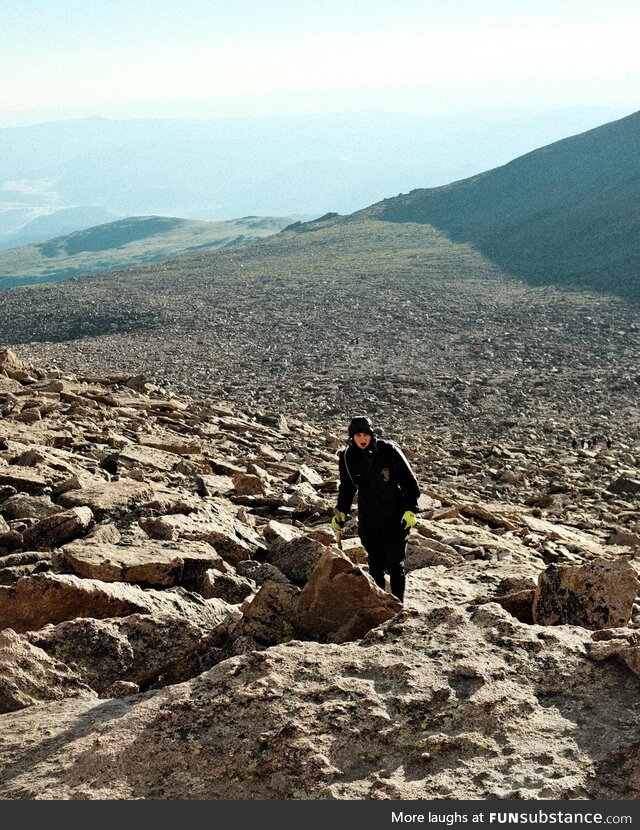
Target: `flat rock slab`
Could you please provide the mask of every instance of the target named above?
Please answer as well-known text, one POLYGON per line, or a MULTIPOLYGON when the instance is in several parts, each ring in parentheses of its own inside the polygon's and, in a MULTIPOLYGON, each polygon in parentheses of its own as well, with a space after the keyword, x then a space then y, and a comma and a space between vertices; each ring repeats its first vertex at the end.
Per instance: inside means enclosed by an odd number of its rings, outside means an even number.
POLYGON ((0 629, 11 628, 18 633, 37 630, 50 623, 54 624, 80 617, 89 617, 98 619, 127 616, 134 613, 152 614, 167 613, 183 617, 212 628, 220 624, 229 614, 229 605, 216 598, 205 600, 195 595, 150 589, 144 590, 137 586, 83 579, 73 575, 41 573, 19 579, 15 586, 0 586, 0 629))
POLYGON ((185 455, 200 454, 202 451, 202 444, 198 442, 177 439, 175 435, 170 436, 166 436, 158 434, 149 434, 145 435, 140 435, 138 439, 140 446, 154 448, 176 455, 185 455))
POLYGON ((64 546, 61 553, 68 567, 78 576, 109 582, 126 582, 148 587, 168 587, 180 584, 185 580, 192 580, 204 575, 208 569, 223 566, 223 560, 208 543, 183 541, 178 544, 156 540, 129 545, 122 545, 106 543, 75 543, 64 546))
POLYGON ((59 504, 67 508, 87 506, 91 509, 95 517, 99 521, 104 518, 116 516, 125 512, 133 506, 151 498, 154 492, 153 486, 149 484, 122 480, 111 482, 98 483, 88 487, 72 490, 61 495, 58 499, 59 504))
POLYGON ((33 495, 40 495, 44 493, 50 485, 50 481, 30 467, 21 467, 17 465, 11 465, 9 466, 0 468, 0 485, 6 485, 14 487, 18 491, 24 492, 33 495))
POLYGON ((151 446, 130 445, 123 449, 118 455, 118 463, 128 467, 140 466, 147 467, 152 470, 164 472, 172 471, 181 459, 173 453, 151 446))
POLYGON ((605 555, 606 549, 598 540, 588 533, 549 520, 527 515, 523 517, 523 523, 531 530, 542 535, 546 538, 556 541, 566 546, 570 549, 575 548, 599 558, 605 555))

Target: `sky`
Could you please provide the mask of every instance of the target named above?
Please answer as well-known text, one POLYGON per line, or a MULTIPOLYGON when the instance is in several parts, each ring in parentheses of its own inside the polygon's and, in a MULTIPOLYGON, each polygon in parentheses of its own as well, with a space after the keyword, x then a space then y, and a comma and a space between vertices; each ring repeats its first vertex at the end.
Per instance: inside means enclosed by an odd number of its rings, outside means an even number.
POLYGON ((362 0, 61 0, 0 0, 0 128, 80 117, 141 118, 220 118, 364 111, 409 112, 438 117, 483 111, 533 112, 570 107, 610 107, 627 115, 640 109, 640 51, 640 2, 634 0, 362 0))

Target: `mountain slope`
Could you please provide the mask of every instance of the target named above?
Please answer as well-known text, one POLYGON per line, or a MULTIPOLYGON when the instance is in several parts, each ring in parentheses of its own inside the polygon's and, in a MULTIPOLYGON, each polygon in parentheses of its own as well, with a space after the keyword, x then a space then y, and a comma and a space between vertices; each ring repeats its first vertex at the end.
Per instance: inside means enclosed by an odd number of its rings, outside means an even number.
POLYGON ((443 187, 417 190, 380 202, 355 216, 368 216, 392 222, 414 222, 431 225, 445 232, 452 241, 470 243, 509 273, 537 284, 556 283, 614 293, 636 298, 640 296, 640 117, 639 113, 534 151, 501 167, 443 187))
POLYGON ((147 217, 133 217, 100 225, 59 237, 40 244, 0 251, 0 288, 62 280, 77 276, 126 268, 175 256, 179 254, 209 248, 222 247, 249 241, 278 232, 288 223, 288 219, 250 217, 224 222, 208 222, 166 217, 151 216, 147 217))
POLYGON ((100 207, 94 206, 65 208, 41 215, 29 220, 18 229, 4 234, 0 234, 0 249, 18 247, 46 241, 52 238, 72 233, 76 231, 115 221, 122 218, 100 207))

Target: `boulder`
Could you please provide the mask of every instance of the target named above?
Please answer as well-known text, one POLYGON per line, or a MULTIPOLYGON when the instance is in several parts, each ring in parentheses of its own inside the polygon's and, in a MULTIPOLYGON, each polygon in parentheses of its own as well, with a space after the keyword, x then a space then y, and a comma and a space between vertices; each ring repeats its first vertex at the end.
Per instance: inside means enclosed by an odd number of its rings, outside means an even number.
POLYGON ((97 619, 126 616, 137 613, 154 615, 164 613, 181 616, 204 627, 213 628, 220 624, 229 614, 229 605, 218 599, 207 600, 179 589, 160 591, 151 589, 145 590, 136 586, 80 578, 74 575, 41 573, 19 579, 14 586, 0 586, 0 630, 9 627, 20 633, 37 630, 50 623, 54 624, 76 618, 91 617, 97 619))
POLYGON ((274 547, 280 544, 290 542, 303 536, 303 531, 289 524, 285 524, 271 519, 265 526, 261 528, 262 534, 269 545, 274 547))
POLYGON ((59 700, 68 697, 95 698, 95 693, 69 667, 59 660, 51 658, 45 651, 31 644, 25 637, 10 628, 0 631, 0 714, 17 710, 41 701, 59 700))
POLYGON ((358 567, 342 554, 331 549, 326 549, 302 591, 298 603, 295 623, 298 630, 311 638, 336 643, 362 639, 367 632, 396 615, 402 608, 402 604, 394 597, 381 589, 358 567))
POLYGON ((323 509, 328 503, 323 497, 319 495, 313 486, 307 482, 302 483, 291 486, 291 491, 286 500, 288 505, 301 508, 308 510, 315 509, 323 509))
POLYGON ((236 494, 241 495, 265 495, 265 484, 259 476, 246 473, 235 473, 232 478, 236 494))
POLYGON ((256 585, 261 585, 268 581, 273 581, 291 585, 291 581, 275 566, 266 562, 262 563, 254 560, 243 560, 237 563, 235 569, 238 574, 252 580, 256 585))
POLYGON ((539 577, 533 601, 533 622, 542 625, 554 625, 561 624, 582 626, 589 629, 614 628, 624 626, 629 622, 638 587, 638 576, 625 556, 615 561, 601 560, 578 566, 549 566, 539 577))
POLYGON ((30 366, 26 361, 18 357, 14 351, 9 348, 0 349, 0 371, 9 378, 20 381, 32 379, 30 366))
POLYGON ((209 544, 201 542, 183 542, 178 545, 169 542, 153 541, 125 545, 87 541, 65 545, 61 552, 66 567, 79 576, 109 582, 126 582, 148 587, 168 587, 195 580, 211 568, 222 564, 223 560, 209 544))
POLYGON ((25 530, 22 535, 24 546, 32 550, 51 550, 84 535, 94 522, 92 510, 88 507, 80 507, 60 512, 43 519, 25 530))
POLYGON ((315 470, 311 468, 306 464, 302 464, 296 472, 289 477, 289 483, 294 484, 298 484, 306 482, 314 487, 322 485, 324 480, 322 476, 315 470))
POLYGON ((194 621, 167 613, 158 615, 134 614, 118 619, 76 619, 45 627, 24 635, 30 643, 45 651, 50 657, 69 666, 82 681, 102 696, 114 682, 133 683, 143 689, 160 685, 170 676, 170 682, 180 682, 194 676, 214 664, 220 658, 221 650, 213 651, 207 636, 210 632, 194 621))
POLYGON ((631 477, 627 475, 622 475, 608 485, 609 492, 621 495, 634 496, 640 493, 640 480, 631 477))
POLYGON ((0 529, 0 558, 23 546, 22 534, 18 531, 9 528, 5 523, 0 529))
POLYGON ((230 636, 234 643, 234 650, 238 653, 257 648, 269 647, 293 638, 297 603, 301 590, 293 585, 267 581, 261 587, 258 592, 243 603, 241 610, 244 616, 230 629, 230 636))
POLYGON ((184 539, 205 541, 214 547, 224 560, 235 566, 241 560, 250 558, 258 551, 264 548, 264 542, 257 532, 240 521, 225 506, 215 502, 208 502, 199 509, 187 515, 177 515, 163 516, 163 521, 174 528, 180 538, 184 539))
POLYGON ((211 496, 227 495, 235 491, 233 479, 230 476, 215 474, 210 475, 200 475, 196 476, 196 487, 198 494, 204 497, 211 496))
POLYGON ((408 541, 405 560, 405 568, 407 572, 423 568, 441 565, 449 567, 464 561, 464 556, 448 544, 416 534, 412 534, 408 541))
POLYGON ((275 566, 295 584, 301 587, 306 583, 326 549, 326 546, 316 540, 304 536, 288 541, 283 541, 271 548, 266 556, 266 562, 275 566))
POLYGON ((16 491, 22 492, 34 495, 40 495, 49 489, 50 482, 41 474, 29 467, 21 467, 17 465, 14 465, 0 469, 0 485, 7 485, 15 488, 16 491))
POLYGON ((146 483, 140 483, 130 480, 118 480, 111 482, 102 482, 81 488, 68 491, 59 496, 58 503, 64 507, 69 508, 87 506, 91 509, 98 522, 107 517, 113 518, 125 513, 135 505, 150 499, 153 495, 153 486, 146 483))
POLYGON ((255 590, 256 583, 252 580, 234 573, 223 572, 215 569, 210 569, 205 574, 198 589, 199 593, 207 599, 217 597, 230 604, 239 604, 255 590))
POLYGON ((53 515, 62 512, 63 508, 53 503, 48 496, 31 496, 25 493, 19 493, 10 497, 0 504, 0 512, 6 519, 13 520, 29 518, 33 518, 39 520, 53 515))

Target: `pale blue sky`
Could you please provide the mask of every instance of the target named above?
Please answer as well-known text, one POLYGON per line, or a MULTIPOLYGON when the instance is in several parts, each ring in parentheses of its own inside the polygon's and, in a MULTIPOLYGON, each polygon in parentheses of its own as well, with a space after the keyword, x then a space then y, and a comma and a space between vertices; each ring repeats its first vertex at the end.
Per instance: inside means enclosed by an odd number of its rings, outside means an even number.
POLYGON ((635 0, 399 0, 97 0, 0 0, 0 127, 93 115, 120 118, 205 118, 373 110, 442 115, 479 111, 540 111, 570 107, 615 107, 628 114, 639 109, 640 67, 637 44, 640 36, 640 4, 635 0))

